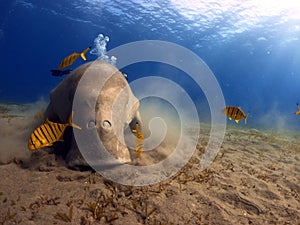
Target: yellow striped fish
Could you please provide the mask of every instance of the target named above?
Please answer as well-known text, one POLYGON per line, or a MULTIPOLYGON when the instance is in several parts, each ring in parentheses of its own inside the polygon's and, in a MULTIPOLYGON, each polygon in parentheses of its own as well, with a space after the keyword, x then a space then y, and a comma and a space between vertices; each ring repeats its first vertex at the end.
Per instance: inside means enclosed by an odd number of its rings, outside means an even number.
POLYGON ((139 128, 139 124, 137 122, 136 125, 136 129, 131 131, 134 133, 136 133, 136 138, 137 138, 135 142, 136 146, 135 151, 136 151, 138 156, 141 157, 142 153, 144 149, 144 136, 140 130, 139 128))
POLYGON ((248 114, 246 115, 242 110, 240 107, 232 106, 227 106, 223 108, 222 111, 230 120, 234 119, 237 124, 241 119, 245 119, 245 125, 247 122, 248 114))
POLYGON ((59 141, 63 141, 63 137, 65 130, 68 126, 71 126, 80 129, 82 128, 72 122, 72 112, 66 124, 62 124, 49 121, 48 117, 45 122, 33 131, 28 141, 28 149, 31 150, 36 150, 44 147, 51 146, 56 142, 59 141))
POLYGON ((87 48, 80 53, 74 52, 70 55, 64 58, 61 62, 58 68, 60 69, 64 69, 64 68, 68 67, 73 64, 78 57, 80 57, 85 61, 87 60, 85 56, 85 54, 92 48, 90 47, 87 48))
POLYGON ((294 114, 299 115, 300 113, 300 106, 297 102, 298 111, 294 114))

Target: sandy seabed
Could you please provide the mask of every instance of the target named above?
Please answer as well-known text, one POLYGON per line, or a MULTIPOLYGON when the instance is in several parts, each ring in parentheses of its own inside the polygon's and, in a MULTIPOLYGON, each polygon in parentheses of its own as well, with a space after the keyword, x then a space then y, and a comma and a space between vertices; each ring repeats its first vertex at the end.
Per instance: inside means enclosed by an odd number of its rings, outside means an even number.
POLYGON ((213 163, 203 171, 199 171, 199 164, 207 143, 209 128, 205 126, 201 127, 201 137, 192 158, 174 177, 155 185, 140 187, 125 186, 107 180, 97 173, 90 171, 77 171, 68 169, 55 155, 42 150, 29 155, 28 150, 15 139, 28 137, 27 125, 20 125, 27 117, 9 116, 4 109, 0 117, 1 131, 1 149, 0 154, 5 155, 5 159, 12 162, 0 164, 0 224, 22 224, 26 225, 69 224, 83 225, 102 224, 169 224, 275 224, 289 224, 296 225, 300 224, 300 133, 295 133, 264 131, 252 129, 242 129, 236 126, 227 128, 225 138, 221 148, 213 163), (10 160, 4 153, 8 151, 17 155, 10 160), (27 153, 23 154, 19 151, 15 150, 16 146, 27 153))

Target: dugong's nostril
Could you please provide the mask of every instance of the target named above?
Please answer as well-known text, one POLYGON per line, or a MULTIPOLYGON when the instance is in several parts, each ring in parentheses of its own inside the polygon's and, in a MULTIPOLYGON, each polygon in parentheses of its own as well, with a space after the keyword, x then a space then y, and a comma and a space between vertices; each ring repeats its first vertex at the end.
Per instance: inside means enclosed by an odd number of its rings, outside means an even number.
POLYGON ((94 120, 90 120, 87 125, 88 130, 89 129, 92 129, 96 127, 96 122, 94 120))
POLYGON ((110 126, 112 126, 110 121, 108 120, 104 120, 102 124, 103 128, 108 129, 112 127, 110 126))

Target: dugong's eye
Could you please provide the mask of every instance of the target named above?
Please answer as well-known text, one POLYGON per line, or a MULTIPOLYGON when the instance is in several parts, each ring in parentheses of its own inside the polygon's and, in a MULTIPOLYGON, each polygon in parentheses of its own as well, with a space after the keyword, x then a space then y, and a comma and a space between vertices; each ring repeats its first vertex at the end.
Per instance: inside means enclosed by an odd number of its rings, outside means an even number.
POLYGON ((104 120, 102 124, 103 128, 109 129, 110 127, 111 129, 111 125, 112 126, 110 121, 108 120, 104 120))

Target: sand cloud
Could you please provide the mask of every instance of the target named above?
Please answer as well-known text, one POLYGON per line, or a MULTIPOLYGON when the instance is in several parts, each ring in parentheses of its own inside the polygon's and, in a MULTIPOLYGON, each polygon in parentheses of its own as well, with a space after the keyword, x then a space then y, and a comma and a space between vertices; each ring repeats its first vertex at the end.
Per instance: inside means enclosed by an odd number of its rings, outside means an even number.
POLYGON ((31 133, 39 124, 43 120, 42 113, 36 114, 46 108, 46 103, 43 99, 32 104, 21 105, 13 104, 0 104, 0 144, 0 164, 5 164, 10 162, 14 160, 22 160, 27 158, 32 154, 27 148, 27 142, 29 137, 31 133), (38 115, 35 119, 34 116, 37 114, 38 115))

